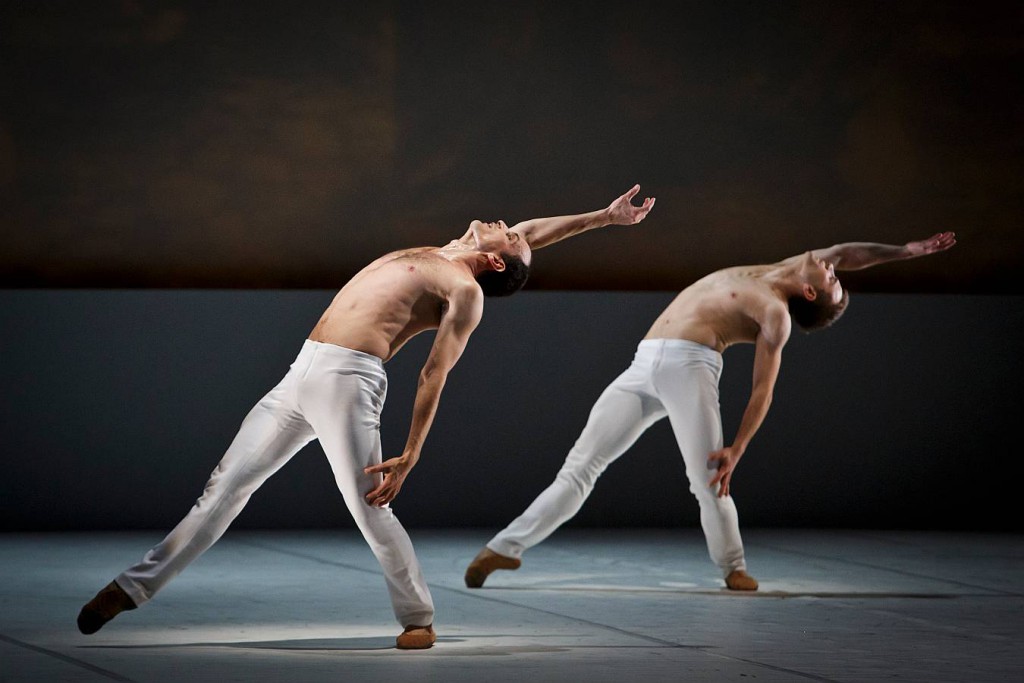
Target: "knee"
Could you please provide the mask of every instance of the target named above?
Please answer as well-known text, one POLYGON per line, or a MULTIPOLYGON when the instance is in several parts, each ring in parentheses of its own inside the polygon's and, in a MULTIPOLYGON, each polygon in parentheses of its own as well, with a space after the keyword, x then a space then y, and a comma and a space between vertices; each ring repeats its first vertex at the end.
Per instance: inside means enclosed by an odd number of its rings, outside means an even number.
POLYGON ((595 485, 596 481, 606 468, 593 462, 574 463, 570 461, 565 464, 559 472, 556 479, 570 486, 577 493, 584 496, 588 495, 595 485))
POLYGON ((709 484, 713 477, 708 473, 701 472, 695 475, 688 472, 688 478, 690 482, 689 490, 694 496, 702 508, 709 506, 713 506, 717 507, 723 499, 718 497, 718 485, 713 486, 709 484))
POLYGON ((371 534, 382 526, 394 523, 396 519, 393 512, 389 506, 379 507, 371 505, 361 497, 347 506, 358 528, 365 534, 371 534))

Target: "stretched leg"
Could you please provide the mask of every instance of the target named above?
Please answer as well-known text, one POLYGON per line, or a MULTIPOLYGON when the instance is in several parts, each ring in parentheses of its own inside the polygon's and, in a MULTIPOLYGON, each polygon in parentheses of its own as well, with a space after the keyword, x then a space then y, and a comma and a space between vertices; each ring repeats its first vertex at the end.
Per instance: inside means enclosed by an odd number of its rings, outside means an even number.
POLYGON ((656 381, 660 396, 666 409, 678 444, 684 460, 691 491, 699 502, 701 523, 711 558, 721 569, 724 576, 745 571, 745 557, 738 524, 738 513, 732 497, 720 498, 708 484, 715 473, 707 468, 707 455, 722 447, 723 442, 719 403, 717 370, 701 363, 669 367, 656 381))
POLYGON ((471 587, 480 587, 489 572, 496 568, 514 568, 524 551, 542 541, 577 513, 592 490, 597 479, 607 466, 625 452, 647 428, 665 414, 660 404, 648 390, 649 365, 636 362, 604 391, 592 409, 586 425, 552 484, 537 497, 524 513, 491 540, 467 571, 466 582, 471 587), (493 555, 504 557, 504 562, 493 555))
POLYGON ((186 516, 163 541, 149 551, 139 563, 127 569, 116 578, 116 582, 138 606, 147 601, 222 536, 230 524, 240 513, 254 492, 298 451, 313 438, 313 431, 299 416, 289 415, 282 400, 287 389, 280 386, 273 390, 250 411, 229 448, 212 473, 201 496, 186 516))
POLYGON ((236 436, 210 477, 201 496, 186 516, 159 544, 148 551, 140 562, 124 571, 85 606, 79 617, 79 628, 84 633, 93 633, 124 609, 132 609, 147 602, 163 587, 218 539, 241 511, 255 490, 313 437, 312 429, 291 409, 294 375, 290 373, 253 408, 244 420, 236 436))
MULTIPOLYGON (((391 509, 374 507, 365 502, 364 495, 378 485, 381 475, 365 475, 363 469, 368 465, 381 463, 381 447, 379 433, 379 418, 386 391, 386 379, 381 364, 356 356, 352 368, 341 372, 325 371, 308 377, 301 392, 301 404, 324 449, 347 507, 383 569, 395 616, 403 627, 425 628, 432 624, 434 610, 431 596, 408 535, 391 509)), ((403 645, 409 638, 400 638, 399 647, 428 647, 433 641, 433 632, 421 633, 423 644, 403 645)), ((333 354, 338 356, 347 350, 338 349, 333 354)))

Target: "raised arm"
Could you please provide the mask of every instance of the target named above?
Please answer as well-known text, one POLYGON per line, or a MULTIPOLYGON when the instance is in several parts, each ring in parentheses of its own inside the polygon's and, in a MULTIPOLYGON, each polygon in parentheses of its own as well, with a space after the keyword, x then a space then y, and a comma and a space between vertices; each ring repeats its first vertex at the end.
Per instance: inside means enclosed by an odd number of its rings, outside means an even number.
POLYGON ((636 185, 604 209, 583 214, 533 219, 519 222, 510 229, 517 232, 534 250, 548 246, 562 240, 592 229, 609 225, 630 225, 638 223, 644 219, 654 205, 655 199, 650 197, 646 198, 640 207, 632 205, 631 200, 640 191, 640 186, 636 185))
POLYGON ((892 261, 909 259, 941 252, 949 249, 956 243, 955 232, 942 232, 927 239, 908 243, 904 245, 891 245, 875 243, 859 242, 838 244, 828 248, 812 250, 815 256, 834 265, 835 270, 858 270, 892 261))
POLYGON ((754 435, 762 424, 771 404, 775 385, 781 365, 782 350, 789 338, 791 330, 790 316, 784 308, 774 308, 767 312, 755 342, 755 353, 751 394, 732 445, 713 452, 708 457, 708 468, 718 470, 708 485, 719 485, 718 497, 729 496, 731 475, 754 435))
POLYGON ((472 333, 480 321, 483 308, 483 295, 478 286, 470 284, 461 287, 450 297, 436 334, 433 345, 419 376, 408 440, 401 455, 364 469, 366 474, 383 473, 383 481, 365 496, 368 503, 375 506, 382 506, 392 501, 398 493, 408 473, 419 459, 422 446, 432 424, 443 388, 448 374, 461 356, 472 333))

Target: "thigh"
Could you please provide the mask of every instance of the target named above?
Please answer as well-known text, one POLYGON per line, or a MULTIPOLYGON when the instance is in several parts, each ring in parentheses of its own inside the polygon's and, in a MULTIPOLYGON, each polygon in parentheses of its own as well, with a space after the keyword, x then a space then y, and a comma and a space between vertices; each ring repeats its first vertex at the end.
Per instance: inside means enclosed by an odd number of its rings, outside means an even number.
POLYGON ((316 386, 305 387, 302 399, 303 411, 312 426, 330 464, 338 486, 350 507, 355 500, 359 500, 381 482, 381 474, 367 475, 362 469, 382 461, 379 427, 385 389, 383 383, 357 374, 336 374, 317 381, 316 386))
POLYGON ((702 367, 675 372, 666 377, 659 378, 659 395, 666 410, 691 483, 698 481, 708 482, 714 473, 707 468, 707 459, 710 453, 722 447, 723 435, 720 412, 717 377, 710 371, 702 367))
POLYGON ((642 372, 630 368, 605 389, 591 410, 588 420, 574 447, 569 460, 584 459, 604 467, 624 453, 650 425, 665 416, 665 410, 659 400, 647 389, 642 372))
POLYGON ((255 405, 243 420, 237 433, 212 474, 206 489, 221 481, 230 482, 231 487, 251 489, 258 486, 281 467, 299 450, 313 438, 313 431, 309 424, 291 409, 287 388, 283 382, 255 405))

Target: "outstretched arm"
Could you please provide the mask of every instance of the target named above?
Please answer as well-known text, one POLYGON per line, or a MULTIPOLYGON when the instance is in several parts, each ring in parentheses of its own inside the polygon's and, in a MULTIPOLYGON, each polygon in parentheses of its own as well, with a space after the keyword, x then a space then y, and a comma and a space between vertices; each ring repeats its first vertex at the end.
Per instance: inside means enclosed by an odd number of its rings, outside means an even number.
POLYGON ((522 235, 532 249, 539 249, 589 230, 608 225, 630 225, 638 223, 644 219, 654 205, 655 199, 650 197, 646 198, 640 207, 632 205, 631 200, 641 190, 638 183, 604 209, 583 214, 526 220, 515 225, 510 229, 522 235))
POLYGON ((469 285, 452 294, 442 318, 431 350, 419 376, 410 430, 402 455, 363 469, 366 474, 383 473, 383 481, 365 496, 368 503, 379 507, 391 502, 397 495, 406 477, 419 458, 423 443, 431 426, 447 376, 462 354, 471 334, 480 321, 483 308, 483 296, 479 287, 469 285))
POLYGON ((762 325, 756 340, 751 395, 732 445, 713 452, 708 457, 708 468, 718 470, 708 485, 713 487, 719 485, 718 497, 729 496, 731 475, 754 435, 762 424, 771 404, 775 385, 781 365, 781 353, 791 333, 791 323, 788 311, 781 308, 768 311, 768 318, 762 325))
POLYGON ((816 249, 812 251, 815 256, 833 264, 836 270, 858 270, 892 261, 909 259, 941 252, 949 249, 956 243, 955 232, 942 232, 927 239, 908 243, 902 246, 862 242, 837 244, 826 249, 816 249))

